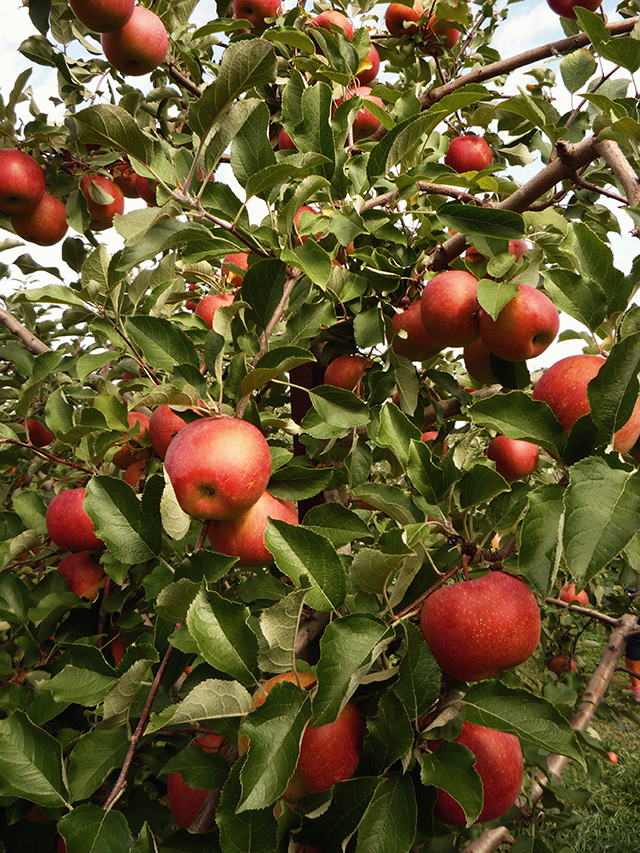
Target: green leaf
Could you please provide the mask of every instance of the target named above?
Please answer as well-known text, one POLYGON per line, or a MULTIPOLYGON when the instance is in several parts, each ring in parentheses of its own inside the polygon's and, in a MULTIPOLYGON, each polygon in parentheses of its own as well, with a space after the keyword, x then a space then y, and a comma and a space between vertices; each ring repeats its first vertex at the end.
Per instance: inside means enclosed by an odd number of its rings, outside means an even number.
POLYGON ((569 224, 566 234, 560 245, 561 250, 571 256, 580 275, 593 279, 602 286, 614 273, 612 249, 592 231, 585 223, 574 222, 569 224))
MULTIPOLYGON (((109 690, 104 699, 104 723, 112 726, 128 724, 132 705, 140 687, 146 678, 149 678, 150 668, 155 661, 146 658, 134 662, 109 690)), ((148 654, 153 653, 150 649, 148 654)))
POLYGON ((113 104, 97 104, 75 114, 72 118, 78 129, 79 138, 82 142, 96 144, 125 153, 146 165, 150 164, 153 154, 153 144, 150 138, 145 135, 131 114, 124 109, 113 104))
POLYGON ((63 766, 61 744, 52 736, 31 722, 23 712, 17 710, 13 715, 0 721, 0 790, 3 796, 15 796, 24 798, 43 807, 60 808, 68 803, 63 766))
POLYGON ((324 248, 317 243, 314 238, 304 241, 291 252, 283 252, 282 259, 300 269, 310 278, 312 282, 324 288, 330 277, 333 267, 331 258, 324 248))
POLYGON ((366 722, 368 735, 365 741, 365 753, 371 759, 378 773, 383 773, 412 749, 414 741, 414 731, 406 709, 396 693, 389 692, 383 695, 378 704, 376 716, 368 718, 366 722))
POLYGON ((110 676, 68 665, 49 680, 39 682, 39 689, 45 690, 51 693, 57 702, 64 703, 76 703, 92 707, 101 703, 107 691, 115 679, 110 676))
POLYGON ((87 799, 99 788, 113 769, 121 767, 127 755, 130 744, 125 728, 116 729, 95 729, 83 735, 73 749, 69 758, 69 767, 68 776, 71 802, 87 799))
POLYGON ((411 441, 408 463, 406 467, 407 473, 412 483, 429 504, 435 505, 442 499, 448 487, 447 479, 444 472, 437 463, 431 450, 426 443, 419 440, 411 441))
POLYGON ((398 671, 398 679, 392 689, 395 694, 402 702, 410 719, 415 722, 438 698, 441 680, 441 672, 430 649, 418 628, 411 623, 403 621, 398 628, 399 637, 404 635, 405 649, 398 671))
MULTIPOLYGON (((318 433, 322 432, 325 424, 341 432, 355 427, 367 424, 370 419, 369 409, 365 403, 356 396, 353 392, 332 386, 322 385, 314 388, 309 394, 314 411, 325 423, 315 428, 311 426, 308 431, 317 437, 324 437, 318 433)), ((305 425, 310 419, 307 414, 302 423, 303 429, 307 429, 305 425)))
POLYGON ((408 775, 393 774, 382 780, 378 786, 358 828, 358 839, 355 853, 378 853, 383 850, 387 853, 406 853, 412 846, 416 835, 418 811, 413 783, 408 775))
POLYGON ((180 704, 169 707, 159 714, 152 715, 148 731, 152 731, 167 725, 188 725, 209 720, 239 717, 246 715, 253 708, 251 696, 245 688, 236 681, 225 681, 217 679, 206 679, 194 687, 180 704))
POLYGON ((588 384, 587 395, 591 409, 591 414, 595 424, 612 437, 630 418, 638 400, 639 386, 637 375, 640 362, 640 332, 636 332, 616 343, 598 373, 588 384))
POLYGON ((127 821, 123 813, 115 810, 106 811, 101 807, 90 804, 82 804, 66 815, 58 822, 57 828, 64 841, 68 853, 124 853, 129 853, 133 840, 127 821))
POLYGON ((320 659, 316 668, 318 688, 313 700, 313 727, 325 725, 334 721, 378 658, 393 638, 393 632, 384 622, 369 614, 351 614, 330 623, 326 628, 320 640, 320 659))
POLYGON ((172 372, 176 365, 189 364, 199 367, 199 360, 197 352, 192 342, 182 330, 174 323, 159 317, 147 317, 138 316, 126 318, 126 331, 136 346, 140 349, 148 364, 156 368, 172 372))
POLYGON ((415 505, 407 492, 396 486, 379 483, 366 483, 353 490, 354 496, 358 499, 368 503, 387 515, 401 524, 410 524, 417 521, 423 520, 424 516, 415 505))
POLYGON ((560 71, 565 85, 570 94, 575 94, 593 75, 597 69, 597 64, 596 60, 588 48, 582 48, 563 57, 560 63, 560 71))
MULTIPOLYGON (((332 92, 330 86, 322 82, 318 82, 303 89, 300 105, 300 111, 296 114, 296 118, 301 115, 302 121, 296 122, 294 133, 296 143, 300 151, 319 154, 326 159, 318 170, 318 174, 330 180, 334 172, 335 166, 335 146, 333 134, 330 122, 332 106, 332 92)), ((287 122, 292 127, 291 116, 287 112, 287 122)))
POLYGON ((478 235, 488 237, 499 237, 509 239, 521 239, 525 234, 525 227, 523 218, 520 214, 509 211, 477 207, 454 202, 445 205, 438 210, 438 219, 449 228, 470 235, 478 235))
POLYGON ((242 382, 242 393, 246 395, 251 393, 263 385, 291 370, 297 366, 316 360, 314 355, 301 347, 286 346, 273 348, 262 356, 253 370, 251 370, 242 382))
POLYGON ((560 456, 566 442, 566 437, 563 429, 549 408, 540 401, 533 401, 530 396, 521 391, 511 391, 511 392, 475 402, 469 410, 473 422, 480 426, 491 426, 509 438, 526 440, 539 445, 555 456, 560 456))
POLYGON ((106 543, 111 554, 123 563, 130 565, 148 560, 161 549, 162 531, 158 519, 146 519, 143 514, 141 505, 133 489, 125 482, 103 475, 97 475, 90 480, 87 487, 84 508, 93 522, 95 534, 106 543))
POLYGON ((498 495, 508 490, 509 486, 501 475, 485 464, 479 462, 463 472, 459 485, 459 496, 461 509, 467 509, 482 503, 486 503, 498 495))
POLYGON ((259 330, 264 330, 273 316, 283 294, 286 277, 286 265, 277 259, 266 259, 250 266, 244 277, 242 287, 242 297, 250 306, 250 317, 259 330))
POLYGON ((557 308, 575 318, 593 332, 601 325, 608 313, 608 295, 604 290, 599 282, 588 276, 582 276, 572 270, 556 268, 545 271, 544 275, 545 285, 557 308))
POLYGON ((389 402, 384 404, 380 412, 379 425, 375 438, 375 444, 391 448, 402 463, 406 466, 410 455, 412 439, 421 441, 421 432, 397 406, 389 402))
POLYGON ((193 788, 200 789, 220 789, 223 785, 229 772, 229 765, 225 757, 218 753, 206 752, 194 744, 191 748, 182 749, 163 766, 160 776, 165 776, 171 773, 179 773, 186 784, 193 788))
POLYGON ((243 605, 232 602, 213 592, 207 595, 202 588, 188 610, 186 623, 189 631, 196 641, 203 657, 212 666, 244 684, 252 684, 257 680, 259 673, 257 666, 257 643, 256 636, 246 623, 250 612, 243 605))
POLYGON ((60 285, 49 285, 49 286, 38 288, 31 288, 19 294, 18 301, 26 301, 40 303, 63 305, 67 305, 86 309, 86 303, 77 296, 76 292, 70 288, 60 285))
POLYGON ((231 165, 234 175, 241 186, 246 187, 250 178, 261 171, 275 165, 276 161, 274 152, 269 141, 269 110, 265 102, 260 102, 235 135, 231 149, 231 165))
POLYGON ((311 468, 307 466, 296 464, 289 464, 274 472, 269 482, 268 489, 269 493, 275 497, 286 500, 304 500, 315 496, 328 486, 333 478, 333 471, 329 468, 311 468))
POLYGON ((389 586, 390 578, 399 570, 406 560, 406 554, 392 554, 384 553, 378 550, 363 548, 355 554, 349 570, 349 580, 354 587, 373 594, 381 594, 389 586))
POLYGON ((536 127, 543 129, 548 126, 555 128, 560 124, 560 116, 556 109, 547 101, 542 98, 533 96, 527 93, 509 98, 500 104, 500 109, 517 114, 536 127))
POLYGON ((364 521, 354 512, 348 509, 338 502, 328 502, 312 508, 305 514, 304 520, 305 526, 311 528, 316 532, 328 538, 337 549, 355 540, 372 539, 372 534, 364 521))
POLYGON ((633 73, 640 68, 640 44, 637 39, 631 36, 624 36, 610 40, 605 44, 600 45, 599 50, 599 54, 605 59, 620 66, 633 73))
POLYGON ((476 759, 471 750, 461 744, 445 741, 439 745, 435 752, 422 754, 421 782, 426 785, 432 785, 446 792, 458 802, 465 814, 468 826, 476 821, 482 809, 484 800, 482 782, 475 768, 476 759))
POLYGON ((549 484, 540 487, 529 493, 529 506, 517 531, 518 571, 531 582, 544 598, 549 594, 555 580, 561 552, 562 531, 564 520, 564 488, 556 484, 549 484))
POLYGON ((291 670, 295 655, 296 637, 307 589, 301 589, 286 595, 269 608, 265 608, 261 613, 259 619, 261 632, 268 644, 268 649, 260 652, 259 658, 260 668, 264 671, 278 673, 291 670))
POLYGON ((261 809, 270 805, 283 794, 296 768, 303 734, 310 717, 310 694, 293 683, 283 683, 274 685, 262 704, 246 717, 240 728, 240 734, 248 737, 250 741, 248 755, 240 774, 243 795, 237 808, 238 813, 250 809, 261 809))
POLYGON ((477 295, 478 301, 483 309, 495 320, 504 306, 513 298, 517 295, 517 290, 513 284, 483 278, 478 283, 478 290, 477 295))
POLYGON ((314 609, 329 611, 339 608, 343 604, 346 593, 346 575, 343 565, 332 544, 327 538, 306 528, 293 526, 282 521, 270 519, 265 536, 265 541, 269 550, 273 554, 277 567, 300 587, 305 575, 312 584, 305 602, 314 609))
POLYGON ((261 809, 237 811, 243 794, 240 779, 245 759, 241 758, 231 769, 221 793, 219 806, 216 812, 216 822, 219 828, 221 846, 224 853, 277 853, 277 844, 276 840, 277 822, 271 805, 261 809))
POLYGON ((167 585, 159 594, 156 601, 156 611, 161 618, 170 623, 181 623, 185 621, 189 607, 197 596, 201 586, 201 582, 192 581, 187 578, 182 578, 175 583, 167 585))

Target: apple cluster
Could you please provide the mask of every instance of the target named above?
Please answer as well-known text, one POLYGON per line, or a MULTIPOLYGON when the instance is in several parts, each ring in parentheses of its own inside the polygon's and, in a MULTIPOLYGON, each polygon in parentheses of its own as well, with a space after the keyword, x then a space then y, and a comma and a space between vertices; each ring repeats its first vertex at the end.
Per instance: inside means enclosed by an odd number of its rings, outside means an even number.
POLYGON ((20 237, 41 246, 51 246, 63 239, 67 231, 66 210, 65 204, 58 198, 46 192, 47 188, 45 172, 37 161, 27 153, 17 149, 8 148, 0 150, 0 212, 10 216, 12 229, 20 237))

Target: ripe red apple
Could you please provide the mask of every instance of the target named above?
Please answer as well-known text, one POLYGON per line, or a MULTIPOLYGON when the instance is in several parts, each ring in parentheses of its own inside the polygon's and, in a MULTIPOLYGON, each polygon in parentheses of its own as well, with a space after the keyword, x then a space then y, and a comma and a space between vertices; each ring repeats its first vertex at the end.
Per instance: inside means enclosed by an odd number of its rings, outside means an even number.
POLYGON ((369 359, 365 357, 357 355, 346 355, 339 356, 329 363, 324 374, 324 384, 331 385, 351 391, 354 391, 362 379, 366 369, 372 363, 369 359))
MULTIPOLYGON (((422 433, 421 440, 423 442, 429 443, 430 442, 437 442, 439 438, 439 432, 436 430, 430 430, 422 433)), ((446 438, 442 442, 442 451, 439 455, 443 457, 447 451, 447 443, 446 438)))
POLYGON ((172 483, 178 502, 185 512, 199 519, 228 519, 237 517, 254 505, 265 490, 271 474, 271 457, 268 444, 260 431, 246 420, 223 418, 204 418, 189 424, 178 432, 170 444, 165 457, 165 470, 172 483))
POLYGON ((88 600, 95 601, 101 589, 106 585, 107 577, 102 566, 93 560, 92 552, 86 551, 77 551, 62 559, 56 569, 66 578, 71 592, 88 600))
POLYGON ((351 23, 348 18, 341 13, 335 10, 329 10, 323 12, 318 15, 310 22, 309 27, 321 27, 331 32, 335 28, 343 30, 347 38, 352 40, 354 36, 354 31, 351 23))
POLYGON ((548 662, 547 668, 552 672, 558 676, 560 676, 565 672, 572 671, 577 673, 577 666, 575 662, 572 658, 569 658, 565 655, 557 655, 548 662))
MULTIPOLYGON (((455 742, 466 746, 474 755, 476 759, 475 767, 481 779, 483 787, 483 807, 476 822, 492 820, 507 812, 515 802, 521 787, 524 769, 522 751, 518 738, 514 735, 487 728, 464 721, 462 732, 455 742)), ((448 794, 443 790, 439 790, 433 813, 437 819, 454 826, 465 826, 466 820, 462 807, 448 794)), ((436 751, 441 742, 437 742, 436 751)))
POLYGON ((446 26, 454 22, 445 20, 439 20, 434 13, 429 19, 428 23, 423 29, 423 36, 424 40, 420 47, 425 53, 437 53, 439 54, 443 52, 443 46, 450 50, 458 41, 460 36, 460 32, 457 28, 446 26))
POLYGON ((77 19, 92 32, 111 32, 122 28, 129 20, 134 12, 135 0, 69 0, 69 6, 77 19))
MULTIPOLYGON (((363 106, 357 113, 352 125, 353 136, 354 142, 367 138, 375 134, 382 124, 373 114, 370 110, 363 106)), ((375 104, 384 110, 384 104, 382 100, 375 96, 371 96, 371 88, 367 86, 357 86, 357 87, 346 90, 343 98, 340 98, 336 101, 337 107, 344 101, 360 95, 364 100, 375 104)))
POLYGON ((8 214, 26 214, 34 210, 40 202, 46 191, 45 173, 37 161, 27 153, 16 149, 5 148, 0 150, 0 212, 8 214))
POLYGON ((618 756, 615 752, 611 751, 607 753, 608 761, 613 764, 618 764, 619 760, 618 756))
MULTIPOLYGON (((196 789, 186 784, 179 773, 169 773, 167 779, 167 797, 169 807, 177 824, 183 828, 188 828, 196 817, 210 789, 196 789)), ((229 746, 228 742, 215 733, 196 738, 187 748, 199 747, 208 753, 215 752, 225 754, 229 746)))
POLYGON ((493 153, 485 139, 474 135, 456 137, 451 140, 447 154, 444 160, 445 164, 459 173, 463 173, 471 171, 479 171, 493 163, 493 153))
POLYGON ((387 7, 385 14, 385 24, 390 34, 397 38, 407 35, 415 35, 418 31, 417 22, 422 15, 424 10, 420 0, 415 0, 413 7, 406 6, 400 3, 390 3, 387 7))
POLYGON ((243 280, 242 276, 228 265, 232 264, 245 272, 248 268, 248 261, 249 253, 242 252, 240 253, 233 253, 224 257, 221 270, 222 276, 225 277, 228 284, 233 287, 237 287, 241 286, 243 280))
POLYGON ((440 351, 441 347, 428 333, 422 321, 421 308, 421 302, 417 301, 412 303, 404 312, 393 314, 392 323, 394 336, 392 346, 396 353, 413 361, 423 361, 432 357, 440 351), (403 330, 408 334, 406 338, 398 337, 398 331, 403 330))
POLYGON ((494 354, 508 361, 520 361, 538 356, 553 342, 559 331, 559 314, 554 304, 541 290, 521 283, 518 287, 518 293, 502 309, 495 320, 485 311, 481 309, 479 323, 480 337, 494 354))
POLYGON ((66 205, 59 199, 46 193, 35 208, 27 213, 11 215, 11 222, 13 229, 18 236, 28 241, 41 246, 51 246, 56 244, 64 238, 68 229, 66 214, 66 205))
MULTIPOLYGON (((546 401, 567 434, 576 421, 590 411, 590 405, 587 396, 587 387, 589 382, 599 371, 605 361, 604 357, 598 355, 580 354, 561 359, 546 370, 534 388, 532 399, 546 401)), ((614 435, 613 448, 620 453, 627 453, 637 441, 640 434, 640 400, 635 406, 628 422, 614 435)))
POLYGON ((278 150, 297 150, 295 145, 293 141, 287 131, 282 127, 279 132, 278 139, 278 150))
MULTIPOLYGON (((359 763, 363 744, 364 724, 361 714, 354 702, 349 700, 334 722, 323 726, 312 727, 312 720, 307 727, 302 738, 296 770, 282 797, 286 802, 295 803, 307 793, 325 791, 338 782, 351 778, 359 763)), ((296 675, 292 672, 285 672, 270 678, 254 695, 253 702, 255 708, 260 706, 274 685, 283 681, 296 682, 296 675)), ((305 673, 297 673, 301 688, 309 688, 316 682, 315 676, 305 673)), ((246 750, 246 744, 239 743, 240 748, 246 750)))
POLYGON ((429 335, 442 346, 466 346, 474 342, 479 337, 479 305, 477 301, 477 292, 478 280, 466 271, 451 270, 440 273, 428 281, 423 290, 421 298, 421 311, 422 321, 429 335))
POLYGON ((113 168, 112 175, 114 183, 122 190, 123 194, 126 198, 138 198, 139 194, 137 189, 136 182, 137 175, 133 170, 129 164, 125 162, 115 164, 113 168))
POLYGON ((162 20, 153 12, 142 6, 136 6, 130 19, 123 27, 113 32, 104 33, 100 39, 105 56, 114 68, 126 76, 140 76, 150 73, 164 61, 168 50, 168 35, 162 20))
POLYGON ((49 429, 40 421, 36 419, 28 419, 25 424, 30 442, 34 447, 43 447, 49 445, 55 438, 54 433, 49 429))
POLYGON ((186 421, 168 405, 163 404, 153 411, 150 419, 148 428, 150 441, 154 451, 160 458, 164 459, 169 445, 177 433, 187 425, 186 421))
POLYGON ((156 206, 157 204, 156 194, 157 182, 150 178, 147 178, 140 175, 135 175, 135 185, 136 191, 139 197, 146 202, 148 206, 156 206))
POLYGON ((232 293, 223 293, 219 294, 213 294, 206 297, 199 301, 194 312, 204 320, 210 329, 213 327, 213 320, 216 310, 221 307, 231 305, 235 299, 232 293))
POLYGON ((576 591, 576 587, 574 583, 567 583, 561 588, 559 596, 560 600, 566 603, 571 603, 575 602, 584 607, 588 607, 589 601, 586 590, 576 591))
POLYGON ((494 571, 474 580, 456 583, 440 588, 427 599, 422 609, 421 630, 440 667, 447 675, 463 681, 473 682, 482 680, 519 665, 533 654, 540 638, 541 624, 539 609, 534 595, 523 581, 501 571, 494 571))
POLYGON ((236 19, 243 19, 248 21, 254 29, 263 30, 267 27, 266 19, 275 17, 280 13, 281 5, 280 0, 233 0, 233 17, 236 19))
POLYGON ((212 547, 219 553, 239 558, 239 566, 263 566, 273 562, 273 556, 266 546, 264 536, 269 518, 285 521, 293 525, 298 525, 298 515, 295 503, 277 499, 265 491, 254 505, 246 512, 235 518, 227 520, 215 520, 210 522, 207 534, 212 547))
POLYGON ((147 473, 147 459, 140 459, 132 462, 125 470, 123 476, 123 480, 131 486, 136 492, 140 493, 143 491, 147 473))
POLYGON ((506 481, 511 482, 531 474, 537 466, 539 458, 539 451, 536 445, 526 441, 511 439, 503 435, 499 435, 492 440, 487 449, 487 458, 495 462, 495 469, 506 481))
MULTIPOLYGON (((517 263, 524 254, 529 248, 527 241, 523 239, 517 240, 509 240, 508 252, 514 256, 517 263)), ((470 246, 466 251, 465 255, 466 259, 473 262, 477 262, 485 260, 484 256, 477 250, 475 246, 470 246)))
POLYGON ((83 176, 80 183, 80 189, 86 200, 91 220, 89 228, 94 231, 106 230, 112 226, 115 215, 124 213, 124 196, 120 188, 110 179, 101 175, 83 176), (111 202, 95 200, 94 195, 100 198, 100 191, 111 198, 111 202))
POLYGON ((581 7, 593 12, 597 10, 601 4, 602 0, 547 0, 548 6, 557 14, 562 17, 575 20, 577 17, 575 11, 575 7, 581 7))
POLYGON ((497 381, 492 372, 492 368, 490 358, 491 352, 484 342, 480 338, 463 348, 463 357, 466 369, 470 376, 478 385, 486 385, 495 384, 497 381))
POLYGON ((133 462, 138 461, 139 442, 143 440, 148 433, 150 418, 146 414, 138 412, 128 412, 127 417, 129 431, 133 430, 129 440, 117 451, 112 460, 113 464, 117 467, 123 470, 127 469, 133 462))
POLYGON ((380 66, 380 58, 377 50, 372 43, 364 62, 369 64, 361 70, 359 69, 355 77, 359 86, 363 86, 372 82, 377 76, 380 66))
POLYGON ((101 551, 105 549, 105 543, 96 537, 91 519, 84 510, 85 488, 64 490, 55 496, 48 506, 46 514, 46 523, 49 536, 57 546, 63 550, 76 551, 101 551))
MULTIPOLYGON (((307 242, 310 235, 306 234, 300 235, 299 220, 305 212, 313 214, 315 216, 319 215, 319 211, 307 205, 304 205, 299 208, 294 217, 295 244, 300 245, 307 242)), ((326 235, 320 234, 316 237, 320 239, 326 235)))

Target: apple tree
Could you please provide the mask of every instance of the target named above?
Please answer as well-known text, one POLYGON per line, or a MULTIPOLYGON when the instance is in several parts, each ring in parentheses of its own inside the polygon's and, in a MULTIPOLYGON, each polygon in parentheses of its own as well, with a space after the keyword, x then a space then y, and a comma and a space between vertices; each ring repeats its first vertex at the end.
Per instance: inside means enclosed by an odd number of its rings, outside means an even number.
POLYGON ((609 686, 640 614, 632 595, 640 553, 639 395, 640 313, 632 301, 640 281, 638 256, 624 272, 610 243, 623 230, 632 249, 640 232, 640 119, 633 73, 640 69, 640 23, 633 0, 614 10, 556 0, 565 38, 501 57, 493 39, 518 7, 489 2, 355 3, 335 9, 259 0, 212 4, 195 0, 23 0, 34 28, 19 52, 58 80, 50 116, 33 100, 27 72, 1 90, 0 206, 5 250, 32 243, 2 271, 0 466, 3 478, 0 524, 0 851, 272 853, 305 849, 359 853, 426 851, 568 851, 579 792, 562 787, 560 774, 569 760, 595 779, 607 754, 591 724, 594 714, 640 720, 630 690, 609 686), (593 673, 579 654, 586 628, 597 624, 603 655, 593 673), (567 362, 540 382, 541 370, 561 360, 553 342, 559 330, 567 362), (567 583, 589 598, 557 598, 567 583), (57 265, 38 253, 59 246, 57 265))

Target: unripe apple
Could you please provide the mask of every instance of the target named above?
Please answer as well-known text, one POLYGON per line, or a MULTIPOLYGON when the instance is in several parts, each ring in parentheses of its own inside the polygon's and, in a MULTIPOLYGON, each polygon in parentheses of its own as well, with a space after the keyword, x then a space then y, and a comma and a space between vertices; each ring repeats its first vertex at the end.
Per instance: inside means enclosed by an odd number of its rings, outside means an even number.
POLYGON ((120 188, 110 179, 101 175, 83 176, 80 183, 80 189, 87 202, 89 213, 91 217, 89 228, 94 231, 106 230, 112 226, 115 216, 124 212, 124 196, 120 188), (98 187, 100 191, 111 198, 110 202, 96 200, 91 194, 100 195, 93 187, 98 187))
POLYGON ((269 518, 286 521, 290 524, 298 525, 298 515, 295 503, 277 499, 265 491, 254 505, 246 512, 236 518, 227 520, 215 520, 210 522, 207 533, 210 544, 218 553, 239 558, 239 566, 263 566, 273 562, 273 556, 266 546, 264 538, 269 518))
POLYGON ((179 504, 185 512, 199 519, 228 519, 238 517, 256 503, 267 487, 271 473, 271 457, 268 444, 260 431, 250 423, 236 418, 205 418, 189 424, 178 432, 170 444, 165 457, 165 471, 171 481, 179 504))
POLYGON ((495 320, 484 310, 480 311, 479 325, 480 337, 493 354, 508 361, 520 361, 535 357, 544 352, 557 336, 559 328, 559 314, 554 304, 542 291, 528 285, 520 284, 516 295, 502 309, 495 320))
POLYGON ((390 3, 387 7, 385 14, 385 24, 390 34, 397 38, 407 35, 415 35, 418 31, 417 22, 422 15, 424 10, 420 0, 415 0, 413 7, 398 3, 390 3))
POLYGON ((123 28, 134 12, 135 0, 69 0, 69 7, 75 16, 85 27, 94 32, 110 32, 123 28))
POLYGON ((440 273, 432 278, 424 287, 421 298, 421 318, 428 334, 442 346, 466 346, 474 342, 479 337, 479 321, 478 317, 480 308, 477 298, 478 280, 466 271, 451 270, 440 273))
POLYGON ((354 36, 354 31, 351 23, 348 18, 341 13, 335 10, 329 10, 323 12, 318 15, 310 22, 309 27, 321 27, 331 32, 334 28, 338 28, 342 30, 348 39, 352 40, 354 36))
POLYGON ((362 70, 359 69, 355 76, 359 86, 363 86, 369 84, 376 78, 380 68, 380 58, 377 50, 373 44, 372 44, 365 59, 361 64, 362 70))
POLYGON ((426 600, 422 610, 421 630, 441 669, 449 676, 467 682, 480 681, 521 664, 532 655, 538 645, 541 629, 540 613, 534 595, 523 581, 502 571, 492 571, 477 579, 452 584, 438 589, 426 600))
MULTIPOLYGON (((605 361, 604 357, 598 355, 580 354, 566 357, 557 362, 547 369, 537 383, 532 394, 532 399, 546 402, 549 406, 567 434, 578 419, 591 411, 587 395, 587 386, 591 379, 596 376, 605 361)), ((633 447, 640 435, 640 402, 636 402, 630 419, 613 437, 613 447, 617 452, 626 453, 633 447)))
POLYGON ((263 30, 267 27, 266 19, 275 17, 280 13, 281 5, 280 0, 233 0, 233 17, 236 19, 243 19, 248 21, 254 29, 263 30))
POLYGON ((42 199, 46 191, 46 183, 44 171, 37 161, 27 153, 16 149, 5 148, 0 150, 0 212, 8 214, 26 214, 34 210, 42 199))
POLYGON ((28 419, 25 424, 30 442, 34 447, 44 447, 50 444, 54 439, 54 433, 43 424, 43 423, 36 419, 28 419))
POLYGON ((186 421, 168 405, 163 404, 153 411, 150 419, 148 428, 150 441, 154 451, 160 458, 164 459, 169 445, 177 433, 187 425, 186 421))
MULTIPOLYGON (((354 142, 368 138, 375 134, 381 126, 381 122, 376 118, 370 110, 363 106, 357 113, 352 125, 353 136, 354 142)), ((361 96, 366 103, 368 101, 384 109, 384 103, 380 98, 371 95, 371 88, 367 86, 357 86, 357 87, 345 90, 344 98, 340 98, 335 102, 338 106, 343 102, 357 96, 361 96)))
POLYGON ((234 301, 234 296, 230 293, 222 293, 218 294, 212 294, 199 301, 194 312, 204 320, 211 330, 213 326, 213 320, 215 313, 218 308, 231 305, 234 301))
POLYGON ((576 585, 573 583, 567 583, 561 588, 559 596, 560 600, 566 603, 571 603, 576 602, 583 607, 588 607, 589 601, 586 590, 576 591, 576 585))
POLYGON ((486 385, 495 384, 497 381, 492 371, 491 360, 490 361, 491 352, 484 342, 480 338, 463 348, 463 359, 469 376, 479 385, 486 385))
POLYGON ((392 346, 396 353, 413 361, 423 361, 434 356, 441 350, 441 346, 429 335, 422 321, 421 302, 413 302, 404 312, 393 314, 392 323, 394 336, 392 346), (406 338, 399 337, 397 333, 402 330, 406 332, 406 338))
POLYGON ((447 154, 444 160, 445 164, 459 173, 463 173, 471 171, 479 171, 493 163, 493 153, 485 139, 474 135, 456 137, 451 140, 447 154))
POLYGON ((86 551, 79 551, 71 554, 61 560, 57 569, 67 580, 70 591, 83 598, 93 601, 97 598, 99 591, 106 585, 107 577, 102 566, 93 560, 92 552, 86 551))
POLYGON ((531 474, 537 466, 539 458, 539 451, 536 445, 526 441, 511 439, 503 435, 499 435, 492 440, 487 449, 487 458, 495 462, 495 469, 506 481, 511 482, 531 474))
POLYGON ((162 20, 153 12, 142 6, 136 6, 130 19, 123 27, 113 32, 104 33, 101 38, 103 51, 108 61, 125 76, 140 76, 150 73, 164 61, 168 50, 168 35, 162 20))
MULTIPOLYGON (((524 771, 522 751, 518 738, 514 735, 480 726, 464 721, 462 732, 454 742, 464 745, 474 754, 476 761, 475 768, 481 778, 483 789, 483 806, 476 823, 492 820, 507 812, 513 806, 520 791, 524 771)), ((466 819, 462 807, 448 794, 443 790, 439 790, 433 813, 437 819, 454 826, 466 826, 466 819)), ((437 742, 436 751, 441 742, 437 742)))
POLYGON ((35 209, 27 213, 11 215, 11 222, 13 229, 18 236, 37 245, 44 246, 51 246, 56 244, 64 238, 68 229, 65 204, 59 199, 46 193, 35 208, 35 209))
POLYGON ((577 16, 575 12, 576 7, 584 8, 591 12, 595 12, 601 4, 603 0, 547 0, 548 7, 557 14, 562 17, 575 20, 577 16))
POLYGON ((371 362, 368 358, 357 355, 346 355, 339 356, 329 363, 324 374, 324 384, 331 385, 351 391, 354 391, 362 379, 364 375, 366 368, 370 366, 371 362))
POLYGON ((48 506, 46 514, 46 524, 49 536, 57 546, 63 550, 76 551, 101 551, 105 549, 105 543, 96 537, 91 519, 84 510, 85 488, 64 490, 55 496, 48 506))
POLYGON ((228 284, 233 287, 240 287, 243 279, 241 275, 228 265, 232 264, 245 272, 248 268, 248 261, 249 253, 244 252, 230 254, 224 257, 221 270, 223 278, 224 276, 228 284))
POLYGON ((569 658, 565 655, 557 655, 548 662, 547 667, 550 671, 559 676, 568 671, 577 672, 577 666, 575 662, 572 658, 569 658))

